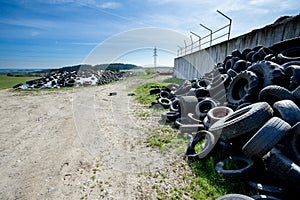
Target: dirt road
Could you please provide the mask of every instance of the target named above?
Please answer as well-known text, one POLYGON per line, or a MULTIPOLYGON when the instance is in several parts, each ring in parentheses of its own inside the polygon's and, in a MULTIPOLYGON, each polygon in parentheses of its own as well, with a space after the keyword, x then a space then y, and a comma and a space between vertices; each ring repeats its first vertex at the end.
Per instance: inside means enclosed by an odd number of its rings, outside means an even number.
MULTIPOLYGON (((140 84, 147 81, 135 78, 128 81, 123 81, 103 86, 82 88, 70 90, 45 91, 37 92, 11 92, 7 90, 0 90, 0 116, 1 120, 0 139, 0 199, 73 199, 155 199, 156 195, 150 182, 146 175, 168 168, 175 158, 171 155, 167 157, 157 151, 146 146, 145 139, 151 127, 158 126, 158 117, 151 117, 146 120, 141 120, 137 115, 144 107, 133 101, 134 97, 128 95, 130 86, 140 84), (117 95, 109 96, 109 92, 116 92, 117 95)), ((167 77, 157 77, 149 81, 156 81, 167 77)))

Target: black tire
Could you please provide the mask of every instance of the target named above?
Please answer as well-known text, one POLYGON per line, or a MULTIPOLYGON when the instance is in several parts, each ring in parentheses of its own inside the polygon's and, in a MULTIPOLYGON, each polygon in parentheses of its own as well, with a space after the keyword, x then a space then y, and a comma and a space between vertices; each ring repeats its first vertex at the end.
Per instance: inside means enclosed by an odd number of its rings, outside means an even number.
POLYGON ((297 189, 299 192, 300 186, 300 167, 296 164, 289 158, 285 155, 283 153, 279 148, 275 147, 265 156, 263 160, 265 167, 268 172, 272 173, 274 177, 275 177, 279 180, 281 180, 284 185, 297 189))
POLYGON ((209 92, 206 88, 202 87, 198 88, 194 91, 194 93, 197 98, 202 97, 209 97, 209 92))
POLYGON ((254 199, 248 196, 241 194, 227 194, 225 195, 224 195, 220 197, 219 197, 215 200, 254 200, 254 199))
POLYGON ((284 70, 289 67, 294 65, 299 66, 300 66, 300 61, 290 61, 292 62, 288 62, 280 66, 284 69, 284 70))
POLYGON ((234 77, 237 75, 237 72, 232 69, 229 69, 227 72, 228 75, 233 78, 234 77))
POLYGON ((179 101, 180 111, 182 117, 187 117, 188 112, 189 113, 191 113, 195 114, 195 108, 198 103, 198 99, 194 96, 180 96, 178 97, 179 101))
POLYGON ((176 98, 171 102, 170 107, 170 111, 172 111, 179 112, 180 108, 179 100, 180 99, 176 98))
POLYGON ((205 99, 197 103, 197 105, 195 107, 195 111, 196 115, 200 117, 200 119, 204 119, 204 118, 207 114, 209 110, 217 106, 218 106, 216 102, 212 99, 210 98, 206 98, 208 99, 205 99))
POLYGON ((242 59, 245 60, 246 60, 246 57, 248 53, 252 51, 250 48, 247 48, 243 50, 242 53, 242 59))
POLYGON ((296 104, 299 106, 300 106, 300 86, 298 86, 294 91, 293 89, 292 94, 295 99, 296 104))
POLYGON ((160 98, 169 98, 170 93, 168 91, 164 91, 164 90, 160 92, 158 96, 160 98))
POLYGON ((248 66, 249 66, 252 64, 244 60, 238 60, 234 65, 232 68, 235 72, 240 73, 242 71, 246 70, 248 66))
POLYGON ((257 62, 262 60, 262 59, 259 54, 258 52, 257 52, 253 54, 251 60, 253 62, 257 62))
POLYGON ((283 87, 276 85, 269 85, 261 90, 258 97, 259 101, 263 101, 268 102, 272 107, 274 103, 281 100, 285 100, 287 99, 295 102, 296 101, 293 95, 290 91, 283 87))
POLYGON ((272 54, 273 54, 272 50, 268 48, 264 47, 262 47, 257 51, 259 52, 257 52, 261 60, 262 60, 266 57, 265 56, 272 54))
POLYGON ((13 89, 21 89, 21 86, 24 84, 20 83, 18 84, 14 86, 13 85, 13 89))
POLYGON ((178 112, 172 111, 170 112, 165 112, 161 114, 161 117, 162 121, 171 122, 175 122, 177 118, 180 118, 180 113, 178 112))
POLYGON ((231 69, 238 60, 240 60, 240 58, 238 57, 234 57, 232 58, 227 60, 225 64, 224 68, 227 70, 231 69))
POLYGON ((265 125, 260 128, 252 137, 242 148, 242 152, 249 158, 255 160, 262 158, 265 154, 269 152, 276 144, 286 136, 291 127, 290 125, 281 119, 277 117, 273 117, 265 123, 265 125))
POLYGON ((222 174, 225 178, 232 179, 241 179, 248 178, 251 174, 253 170, 254 162, 254 161, 244 156, 231 156, 228 158, 226 158, 221 161, 217 162, 215 166, 217 173, 222 174), (231 165, 231 163, 229 166, 235 165, 240 169, 224 169, 224 166, 230 162, 237 162, 231 165), (242 163, 242 164, 240 167, 239 165, 242 163))
POLYGON ((166 86, 166 89, 167 87, 170 91, 174 91, 181 86, 177 85, 179 84, 175 84, 173 83, 166 86))
POLYGON ((269 61, 276 62, 276 58, 273 54, 269 54, 265 56, 264 59, 264 60, 269 61))
POLYGON ((248 53, 247 53, 246 57, 246 61, 253 62, 252 59, 253 55, 257 52, 252 50, 248 53))
POLYGON ((253 181, 247 181, 248 185, 260 191, 265 192, 270 194, 279 195, 286 194, 286 192, 287 192, 285 188, 277 186, 269 185, 266 184, 253 181))
POLYGON ((236 108, 236 110, 238 110, 247 106, 251 105, 253 103, 247 102, 245 103, 243 103, 236 108))
POLYGON ((283 200, 276 197, 269 195, 255 195, 250 197, 256 200, 283 200))
POLYGON ((288 49, 287 49, 278 54, 277 59, 278 63, 281 64, 293 61, 300 61, 300 47, 293 47, 288 49))
POLYGON ((283 51, 290 48, 299 46, 300 44, 300 38, 298 37, 290 39, 289 39, 275 43, 269 48, 275 53, 273 54, 278 54, 283 51))
POLYGON ((299 108, 293 101, 289 100, 280 100, 282 101, 278 101, 273 105, 274 115, 282 119, 288 123, 292 126, 296 124, 296 123, 300 121, 300 110, 299 108))
POLYGON ((285 74, 283 68, 282 70, 281 66, 273 62, 269 61, 260 61, 250 66, 247 70, 250 71, 254 72, 261 80, 261 87, 263 88, 269 85, 277 85, 286 87, 288 84, 288 80, 285 74))
POLYGON ((151 89, 149 92, 150 95, 157 94, 159 94, 161 91, 161 89, 157 88, 155 89, 151 89))
POLYGON ((288 155, 299 167, 300 165, 300 122, 299 122, 293 126, 290 131, 288 135, 285 139, 285 147, 288 155))
POLYGON ((223 61, 222 66, 226 66, 225 65, 227 61, 228 60, 232 58, 234 56, 230 55, 227 55, 223 61))
POLYGON ((217 142, 218 138, 216 138, 213 134, 208 131, 204 130, 200 130, 202 131, 197 132, 193 139, 188 146, 186 153, 186 155, 188 158, 192 158, 203 159, 207 158, 213 150, 217 142), (195 146, 201 142, 205 142, 202 147, 201 152, 196 152, 195 150, 195 146))
POLYGON ((288 85, 289 90, 293 90, 300 85, 300 66, 296 65, 292 65, 288 67, 285 70, 285 72, 289 78, 289 87, 288 85))
POLYGON ((228 88, 227 96, 229 104, 238 106, 239 105, 245 102, 255 102, 257 99, 259 92, 260 83, 259 79, 256 75, 256 74, 250 71, 244 71, 240 73, 235 77, 234 77, 228 88))
POLYGON ((170 107, 171 101, 170 99, 166 98, 160 98, 159 97, 158 102, 164 109, 168 109, 170 107))
POLYGON ((231 54, 233 57, 237 57, 241 59, 242 57, 242 53, 239 51, 241 50, 235 49, 231 52, 231 54))
POLYGON ((262 127, 273 115, 273 111, 269 104, 265 102, 259 102, 250 105, 238 110, 214 123, 209 129, 212 133, 220 135, 220 139, 227 140, 243 135, 251 134, 255 131, 262 127))
POLYGON ((203 120, 202 122, 206 129, 208 130, 210 128, 211 124, 208 120, 207 115, 203 120))
POLYGON ((204 87, 205 89, 211 82, 211 80, 205 78, 201 78, 201 79, 197 81, 197 84, 198 88, 204 87))
POLYGON ((254 47, 253 46, 252 50, 257 52, 259 49, 263 47, 262 45, 258 45, 254 47))

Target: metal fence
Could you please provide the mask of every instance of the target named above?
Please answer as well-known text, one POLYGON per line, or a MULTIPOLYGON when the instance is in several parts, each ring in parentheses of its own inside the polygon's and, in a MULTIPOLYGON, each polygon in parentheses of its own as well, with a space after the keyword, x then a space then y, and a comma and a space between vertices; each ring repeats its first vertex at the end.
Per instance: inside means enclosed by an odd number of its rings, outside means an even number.
POLYGON ((217 10, 218 13, 225 17, 229 20, 229 24, 226 25, 214 31, 207 27, 202 24, 199 25, 201 26, 207 30, 211 33, 207 35, 202 37, 195 33, 191 31, 190 40, 192 41, 188 45, 186 40, 184 40, 184 46, 182 47, 178 45, 177 56, 183 56, 187 54, 192 53, 196 51, 200 50, 204 48, 210 47, 213 43, 213 42, 221 39, 227 36, 227 40, 231 39, 230 38, 230 34, 231 30, 232 19, 231 19, 227 16, 221 12, 217 10), (192 35, 196 36, 199 39, 195 41, 192 39, 192 35), (225 33, 224 34, 224 30, 229 30, 225 33))

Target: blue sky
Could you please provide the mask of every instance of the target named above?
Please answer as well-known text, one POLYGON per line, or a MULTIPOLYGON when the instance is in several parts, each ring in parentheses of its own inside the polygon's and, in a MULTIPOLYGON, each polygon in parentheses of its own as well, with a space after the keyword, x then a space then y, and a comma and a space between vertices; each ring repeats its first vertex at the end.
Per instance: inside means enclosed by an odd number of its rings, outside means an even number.
POLYGON ((83 63, 92 64, 112 62, 120 62, 131 63, 146 66, 153 64, 153 53, 152 48, 157 47, 158 51, 157 63, 161 65, 173 65, 173 60, 176 55, 178 46, 184 46, 184 40, 190 40, 190 30, 202 36, 210 33, 199 25, 201 23, 215 31, 229 22, 215 10, 219 10, 228 16, 233 20, 231 38, 272 23, 278 18, 285 15, 292 16, 299 14, 300 5, 298 0, 283 0, 279 1, 271 0, 189 0, 185 1, 179 0, 146 0, 142 1, 134 0, 121 1, 116 0, 0 0, 0 68, 55 68, 83 63))

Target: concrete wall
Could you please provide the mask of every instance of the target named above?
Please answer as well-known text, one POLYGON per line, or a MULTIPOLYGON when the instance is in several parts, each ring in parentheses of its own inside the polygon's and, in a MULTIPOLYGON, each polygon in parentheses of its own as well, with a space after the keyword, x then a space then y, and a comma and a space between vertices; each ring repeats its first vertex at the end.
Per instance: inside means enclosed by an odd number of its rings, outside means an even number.
POLYGON ((260 29, 254 30, 246 34, 212 46, 208 48, 183 56, 175 58, 174 65, 174 77, 186 79, 191 80, 195 78, 199 78, 207 72, 211 71, 216 63, 223 62, 224 58, 231 53, 232 50, 237 49, 241 51, 246 48, 252 48, 261 45, 268 47, 272 46, 272 44, 288 39, 294 38, 300 36, 300 15, 286 18, 280 18, 270 25, 264 27, 260 29))

